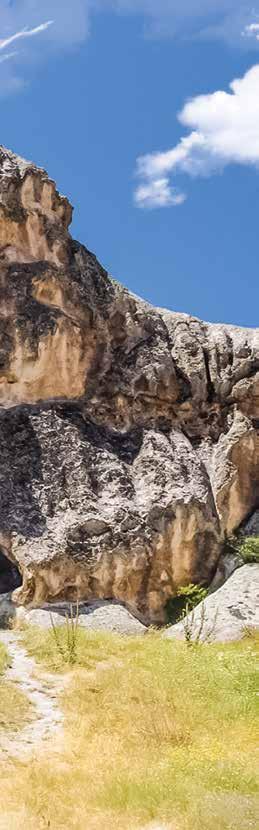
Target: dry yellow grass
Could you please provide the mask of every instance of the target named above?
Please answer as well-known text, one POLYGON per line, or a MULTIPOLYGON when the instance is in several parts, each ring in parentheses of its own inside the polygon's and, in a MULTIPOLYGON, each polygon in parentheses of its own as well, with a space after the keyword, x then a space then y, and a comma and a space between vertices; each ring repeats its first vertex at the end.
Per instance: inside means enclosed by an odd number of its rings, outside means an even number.
MULTIPOLYGON (((0 829, 55 830, 120 830, 199 830, 255 830, 258 826, 256 766, 256 639, 251 638, 237 645, 189 648, 183 644, 164 640, 157 634, 134 640, 113 636, 80 632, 77 656, 78 665, 73 670, 61 703, 67 716, 63 746, 52 745, 46 754, 33 759, 31 763, 1 769, 0 814, 0 829)), ((61 668, 52 635, 29 630, 25 635, 27 646, 41 664, 61 668)))

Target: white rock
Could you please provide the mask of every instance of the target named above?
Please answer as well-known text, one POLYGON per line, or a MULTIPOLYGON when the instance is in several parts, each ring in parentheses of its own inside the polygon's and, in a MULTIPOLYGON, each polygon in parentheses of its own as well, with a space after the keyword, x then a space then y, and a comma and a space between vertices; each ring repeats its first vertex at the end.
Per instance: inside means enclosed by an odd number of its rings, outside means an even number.
POLYGON ((191 639, 195 640, 201 627, 203 614, 204 619, 200 636, 200 642, 219 642, 236 641, 242 639, 247 628, 259 628, 259 565, 254 564, 244 566, 238 569, 220 589, 206 598, 204 602, 197 606, 192 615, 187 619, 167 629, 164 635, 166 637, 173 637, 184 640, 186 628, 186 620, 192 630, 191 639))
MULTIPOLYGON (((114 632, 125 635, 144 635, 148 629, 122 605, 115 602, 102 601, 91 604, 79 604, 79 625, 85 629, 93 631, 99 631, 114 632)), ((49 604, 37 609, 32 609, 18 608, 16 618, 22 622, 48 629, 51 627, 51 616, 55 625, 65 624, 66 618, 66 614, 70 614, 70 605, 66 603, 57 603, 56 605, 49 604)), ((76 614, 76 606, 73 605, 74 615, 76 614)))

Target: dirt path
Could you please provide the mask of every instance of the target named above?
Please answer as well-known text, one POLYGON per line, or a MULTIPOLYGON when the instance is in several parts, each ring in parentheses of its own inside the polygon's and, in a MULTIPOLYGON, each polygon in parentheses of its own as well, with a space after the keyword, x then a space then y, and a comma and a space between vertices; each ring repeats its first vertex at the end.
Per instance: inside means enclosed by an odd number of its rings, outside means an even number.
POLYGON ((63 716, 58 703, 59 693, 64 689, 65 679, 45 672, 42 678, 37 671, 37 667, 33 658, 29 657, 19 638, 19 634, 9 631, 0 631, 0 640, 5 646, 13 664, 6 671, 4 676, 6 680, 17 685, 33 705, 33 719, 22 731, 0 735, 0 760, 7 756, 22 759, 39 747, 41 743, 47 741, 57 732, 62 730, 63 716))

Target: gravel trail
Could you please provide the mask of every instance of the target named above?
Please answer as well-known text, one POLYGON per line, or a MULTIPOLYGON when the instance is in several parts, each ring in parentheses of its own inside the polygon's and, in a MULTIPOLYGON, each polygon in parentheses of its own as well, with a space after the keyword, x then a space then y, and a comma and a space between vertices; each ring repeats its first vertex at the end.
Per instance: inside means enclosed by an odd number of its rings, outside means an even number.
POLYGON ((58 701, 59 694, 64 689, 65 679, 48 673, 41 677, 38 672, 35 660, 29 656, 20 641, 19 634, 11 631, 0 631, 0 640, 5 646, 11 659, 11 665, 4 674, 4 678, 18 687, 27 697, 34 707, 32 710, 33 720, 29 723, 19 732, 0 733, 0 761, 5 757, 10 757, 23 759, 60 731, 62 731, 63 717, 58 701))

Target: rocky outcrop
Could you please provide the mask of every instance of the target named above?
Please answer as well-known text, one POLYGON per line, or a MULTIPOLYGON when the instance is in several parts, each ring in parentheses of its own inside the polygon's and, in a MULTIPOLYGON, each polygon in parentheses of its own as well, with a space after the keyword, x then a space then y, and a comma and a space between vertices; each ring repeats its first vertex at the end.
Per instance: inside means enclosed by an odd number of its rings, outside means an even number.
POLYGON ((246 565, 238 569, 219 590, 212 594, 181 622, 167 629, 164 636, 179 639, 185 639, 187 631, 191 641, 197 642, 224 642, 240 640, 251 631, 259 629, 259 565, 246 565))
POLYGON ((0 551, 21 573, 22 585, 15 593, 17 603, 39 605, 47 601, 113 599, 121 601, 150 621, 163 621, 165 605, 180 585, 195 582, 209 584, 216 571, 224 539, 259 507, 259 331, 207 324, 184 314, 155 309, 112 280, 89 251, 72 239, 67 229, 73 212, 67 200, 60 196, 47 174, 1 148, 0 159, 0 551))
MULTIPOLYGON (((125 636, 142 636, 146 634, 148 629, 142 622, 131 614, 127 608, 118 602, 106 601, 100 601, 87 604, 80 603, 78 609, 78 625, 88 631, 103 631, 111 633, 116 633, 125 636)), ((15 607, 13 603, 9 599, 9 612, 16 629, 29 625, 36 626, 40 628, 49 629, 54 626, 64 625, 67 615, 71 620, 71 610, 75 622, 77 615, 77 606, 71 606, 65 603, 46 605, 39 609, 30 609, 23 607, 15 607)), ((2 602, 0 597, 0 625, 1 621, 2 602)), ((6 619, 7 598, 5 601, 5 617, 6 619)))
POLYGON ((218 557, 220 536, 215 506, 207 474, 186 437, 176 430, 161 432, 153 428, 134 429, 124 434, 98 426, 81 414, 79 410, 64 404, 37 408, 15 408, 2 412, 0 419, 1 468, 0 479, 4 483, 6 552, 18 562, 23 574, 23 586, 17 594, 20 602, 41 604, 49 599, 90 599, 115 597, 148 615, 159 617, 161 610, 177 585, 194 580, 208 582, 218 557), (9 548, 7 541, 9 528, 9 548))

